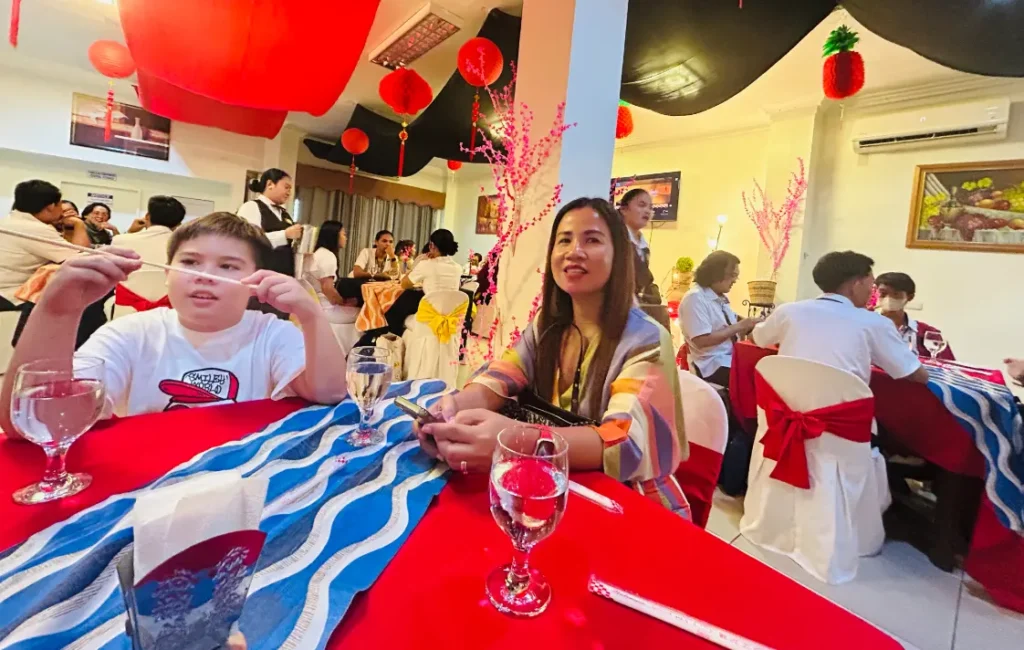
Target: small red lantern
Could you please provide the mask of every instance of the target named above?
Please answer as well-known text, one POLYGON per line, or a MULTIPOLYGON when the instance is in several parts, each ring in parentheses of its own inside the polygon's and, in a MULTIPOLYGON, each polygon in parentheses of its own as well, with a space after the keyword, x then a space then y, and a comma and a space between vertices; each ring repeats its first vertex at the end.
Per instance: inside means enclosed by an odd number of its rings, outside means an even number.
POLYGON ((458 171, 462 167, 463 163, 457 160, 448 160, 447 165, 448 169, 454 172, 458 171))
POLYGON ((21 0, 12 0, 9 28, 9 42, 11 46, 16 48, 18 44, 18 38, 20 23, 20 12, 21 0))
POLYGON ((463 78, 472 86, 476 88, 472 110, 472 124, 470 154, 470 160, 475 157, 475 142, 480 114, 479 88, 493 84, 501 75, 503 68, 503 57, 501 51, 493 41, 483 37, 476 37, 467 41, 460 49, 458 53, 458 69, 463 78))
MULTIPOLYGON (((88 57, 95 69, 108 78, 125 78, 131 76, 135 71, 135 63, 127 47, 115 41, 107 40, 97 40, 88 48, 88 57)), ((104 139, 108 143, 111 139, 114 97, 113 82, 111 81, 108 86, 105 119, 104 139)))
POLYGON ((616 139, 622 139, 627 137, 632 134, 634 127, 633 120, 629 106, 621 101, 618 107, 615 135, 616 139))
POLYGON ((379 85, 379 94, 383 101, 402 117, 402 129, 398 135, 401 142, 400 149, 397 174, 400 178, 403 172, 405 147, 408 136, 406 129, 408 123, 404 116, 412 116, 428 106, 433 99, 432 90, 427 82, 417 73, 412 69, 401 67, 384 76, 379 85))
POLYGON ((865 81, 864 61, 860 54, 852 50, 859 40, 857 33, 842 25, 831 32, 823 47, 823 54, 826 58, 823 69, 823 87, 825 95, 832 99, 843 99, 854 95, 862 89, 865 81))
POLYGON ((369 146, 369 138, 365 132, 357 128, 349 128, 344 131, 341 137, 341 143, 344 149, 353 156, 350 166, 350 176, 349 193, 352 194, 354 189, 354 176, 356 171, 355 158, 356 156, 366 152, 369 146))

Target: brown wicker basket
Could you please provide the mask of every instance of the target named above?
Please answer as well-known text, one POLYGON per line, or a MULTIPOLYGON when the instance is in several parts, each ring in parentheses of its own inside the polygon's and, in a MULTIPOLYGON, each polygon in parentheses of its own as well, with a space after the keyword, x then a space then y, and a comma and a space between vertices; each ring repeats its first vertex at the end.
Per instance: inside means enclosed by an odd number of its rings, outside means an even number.
POLYGON ((757 305, 770 305, 774 304, 776 287, 776 282, 769 280, 756 280, 748 282, 748 291, 750 303, 757 305))

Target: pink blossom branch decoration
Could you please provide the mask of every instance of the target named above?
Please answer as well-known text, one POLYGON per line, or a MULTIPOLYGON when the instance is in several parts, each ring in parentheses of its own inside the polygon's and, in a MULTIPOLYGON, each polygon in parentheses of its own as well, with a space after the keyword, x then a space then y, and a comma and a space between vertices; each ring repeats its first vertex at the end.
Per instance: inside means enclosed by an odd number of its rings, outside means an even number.
POLYGON ((768 198, 760 184, 755 179, 753 195, 748 198, 746 192, 741 193, 745 211, 757 229, 761 242, 770 255, 772 262, 771 280, 775 280, 790 245, 793 224, 806 195, 807 185, 804 162, 802 158, 798 158, 798 172, 793 173, 787 187, 786 198, 780 207, 776 208, 772 200, 768 198))

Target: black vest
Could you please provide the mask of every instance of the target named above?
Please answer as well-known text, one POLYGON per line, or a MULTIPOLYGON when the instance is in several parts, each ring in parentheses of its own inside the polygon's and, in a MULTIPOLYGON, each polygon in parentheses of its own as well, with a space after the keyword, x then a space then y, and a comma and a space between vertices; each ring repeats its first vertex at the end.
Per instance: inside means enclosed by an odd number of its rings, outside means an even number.
MULTIPOLYGON (((289 215, 282 207, 280 219, 275 213, 264 201, 256 200, 255 202, 261 212, 261 227, 265 233, 278 232, 286 229, 294 223, 289 215)), ((290 243, 282 246, 274 247, 266 264, 268 269, 290 276, 294 276, 294 252, 290 243)))
POLYGON ((653 274, 635 246, 630 245, 634 253, 635 289, 635 294, 641 305, 641 309, 661 324, 666 330, 671 331, 669 315, 667 309, 662 305, 660 291, 653 274))

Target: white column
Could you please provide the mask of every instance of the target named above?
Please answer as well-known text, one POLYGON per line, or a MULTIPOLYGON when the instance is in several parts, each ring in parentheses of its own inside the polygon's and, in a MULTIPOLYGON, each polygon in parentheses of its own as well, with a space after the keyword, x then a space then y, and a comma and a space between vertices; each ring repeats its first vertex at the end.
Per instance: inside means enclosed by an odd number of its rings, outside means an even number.
MULTIPOLYGON (((532 181, 532 202, 526 203, 522 218, 527 219, 539 212, 550 198, 553 187, 561 182, 563 204, 581 196, 608 197, 615 140, 614 136, 621 77, 628 0, 525 0, 520 41, 516 101, 528 106, 534 113, 533 140, 543 137, 550 129, 558 104, 566 102, 566 123, 577 123, 565 135, 561 146, 532 181)), ((540 289, 542 276, 536 271, 543 268, 554 211, 544 220, 520 236, 514 255, 509 250, 503 255, 499 276, 498 300, 501 317, 500 341, 504 344, 513 324, 524 329, 531 304, 540 289)))

